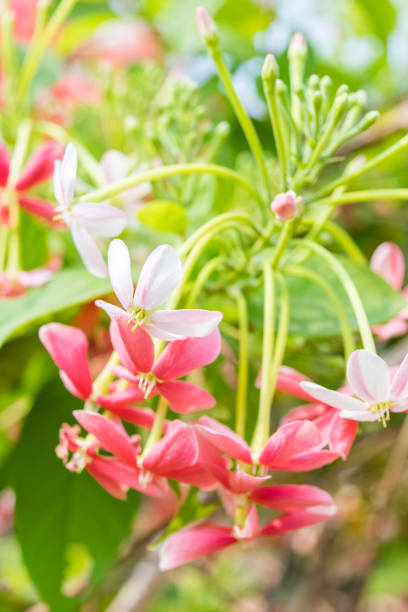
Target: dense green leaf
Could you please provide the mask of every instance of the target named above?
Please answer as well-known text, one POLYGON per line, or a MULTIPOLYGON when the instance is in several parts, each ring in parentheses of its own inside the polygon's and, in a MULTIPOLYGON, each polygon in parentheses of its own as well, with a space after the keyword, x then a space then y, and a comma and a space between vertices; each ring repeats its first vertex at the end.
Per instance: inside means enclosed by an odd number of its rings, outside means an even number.
POLYGON ((184 234, 187 228, 188 218, 185 210, 181 205, 173 202, 160 200, 150 202, 138 209, 138 218, 143 224, 157 231, 168 233, 184 234))
POLYGON ((92 276, 83 267, 66 269, 56 274, 54 278, 46 285, 37 289, 30 290, 21 298, 0 301, 0 347, 11 334, 26 324, 37 322, 67 308, 89 301, 110 291, 111 287, 109 280, 105 279, 98 279, 92 276))
POLYGON ((13 456, 9 470, 12 485, 16 494, 16 532, 21 548, 25 564, 35 585, 43 599, 55 610, 62 612, 79 609, 79 599, 65 597, 61 590, 64 579, 71 578, 75 567, 90 570, 87 585, 92 588, 103 576, 113 563, 119 544, 127 535, 137 504, 137 495, 132 495, 126 503, 113 498, 85 473, 79 475, 69 472, 55 455, 54 449, 58 440, 58 431, 61 423, 72 420, 72 410, 81 408, 81 402, 69 395, 60 383, 53 382, 42 391, 26 421, 20 440, 13 456))

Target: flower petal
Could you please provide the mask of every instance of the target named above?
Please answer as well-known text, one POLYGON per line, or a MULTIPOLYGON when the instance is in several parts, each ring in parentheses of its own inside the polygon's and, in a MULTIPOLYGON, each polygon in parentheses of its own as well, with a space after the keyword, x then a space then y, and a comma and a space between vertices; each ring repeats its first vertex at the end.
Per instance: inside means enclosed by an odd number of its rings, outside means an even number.
POLYGON ((146 373, 151 371, 154 361, 154 345, 150 337, 143 327, 139 326, 132 331, 132 323, 128 321, 126 315, 111 320, 110 327, 110 335, 113 346, 118 353, 122 364, 133 373, 146 373))
POLYGON ((109 275, 114 292, 125 310, 126 310, 132 305, 133 291, 133 285, 131 271, 131 265, 129 251, 125 243, 122 240, 116 239, 110 242, 108 250, 108 263, 109 275))
POLYGON ((67 209, 73 198, 75 188, 77 167, 77 155, 76 150, 73 144, 69 143, 66 148, 62 161, 56 159, 54 166, 54 190, 55 196, 60 205, 67 209))
POLYGON ((181 377, 198 368, 213 362, 219 355, 221 348, 221 336, 217 329, 211 334, 203 338, 189 338, 172 342, 165 348, 153 368, 153 372, 160 380, 168 380, 181 377))
POLYGON ((93 275, 100 278, 106 277, 109 274, 104 260, 93 237, 91 235, 86 228, 77 222, 72 222, 72 235, 74 243, 88 271, 93 275))
POLYGON ((349 358, 347 364, 347 377, 350 385, 355 394, 361 399, 370 403, 377 403, 385 401, 389 399, 390 385, 390 375, 388 366, 383 359, 374 353, 367 350, 361 349, 353 352, 349 358))
POLYGON ((145 310, 150 310, 155 308, 164 303, 175 288, 179 285, 182 275, 182 269, 180 259, 175 249, 168 245, 161 245, 154 250, 148 257, 141 271, 134 296, 134 301, 135 305, 145 310))
POLYGON ((293 460, 296 456, 305 451, 309 451, 318 447, 322 442, 322 437, 317 427, 311 421, 294 421, 280 427, 269 439, 261 453, 259 459, 260 463, 272 469, 291 469, 293 460))
MULTIPOLYGON (((123 420, 138 426, 143 427, 148 429, 152 429, 153 424, 155 420, 155 413, 149 408, 138 408, 127 406, 122 406, 122 407, 110 405, 108 410, 123 420)), ((167 425, 162 429, 166 430, 167 425)))
POLYGON ((0 187, 4 187, 6 186, 9 174, 9 168, 10 162, 9 155, 4 143, 0 142, 0 187))
POLYGON ((311 382, 309 378, 292 368, 287 366, 281 366, 279 369, 276 384, 276 389, 283 391, 289 394, 307 401, 313 401, 313 398, 301 387, 300 383, 308 381, 311 382))
POLYGON ((41 327, 39 331, 39 336, 42 343, 50 354, 59 369, 63 371, 73 384, 78 391, 79 396, 83 399, 87 399, 91 395, 93 382, 90 372, 87 357, 88 343, 85 334, 79 329, 57 323, 50 323, 41 327))
POLYGON ((227 527, 206 523, 200 525, 188 526, 169 536, 160 549, 160 555, 159 566, 162 571, 167 571, 196 559, 218 551, 236 542, 236 538, 231 534, 231 530, 227 527))
POLYGON ((126 177, 129 172, 130 164, 128 157, 118 150, 113 149, 105 152, 101 158, 100 163, 106 184, 110 184, 116 181, 118 181, 126 177))
POLYGON ((164 437, 154 444, 143 459, 143 468, 155 474, 167 476, 174 471, 181 472, 190 470, 197 462, 199 455, 199 446, 194 429, 190 426, 180 421, 175 420, 170 423, 168 430, 164 437))
POLYGON ((390 398, 395 401, 396 400, 400 400, 406 398, 408 395, 408 353, 402 362, 399 367, 394 377, 393 377, 390 394, 390 398))
POLYGON ((34 187, 39 184, 49 180, 52 176, 54 171, 54 162, 62 157, 64 150, 63 146, 59 143, 55 141, 49 140, 42 145, 39 149, 32 154, 24 168, 15 186, 18 191, 24 191, 34 187))
POLYGON ((373 271, 379 275, 391 285, 395 289, 401 289, 404 277, 405 267, 405 263, 403 253, 395 243, 389 242, 384 242, 376 248, 371 258, 370 265, 373 271))
POLYGON ((97 399, 98 404, 112 412, 115 413, 116 408, 121 407, 126 407, 130 404, 144 402, 144 393, 137 386, 130 385, 120 391, 114 390, 103 396, 99 396, 97 399))
POLYGON ((157 390, 168 402, 172 411, 182 414, 188 414, 213 407, 216 403, 214 397, 204 389, 196 385, 181 381, 169 381, 157 385, 157 390))
POLYGON ((275 486, 264 486, 258 488, 250 494, 250 499, 257 504, 277 510, 285 512, 292 512, 300 508, 306 508, 312 506, 332 506, 334 502, 331 496, 325 491, 317 487, 308 485, 279 485, 275 486))
POLYGON ((275 519, 261 530, 261 534, 266 536, 277 535, 309 526, 325 521, 333 517, 337 512, 337 507, 335 503, 328 505, 312 507, 305 510, 283 515, 275 519))
POLYGON ((56 208, 48 201, 32 196, 21 195, 19 198, 19 203, 21 207, 29 213, 47 222, 53 226, 62 228, 65 227, 65 223, 61 220, 55 220, 54 218, 57 214, 56 208))
POLYGON ((347 419, 356 421, 361 422, 373 422, 378 420, 378 415, 375 411, 371 411, 367 408, 366 410, 341 410, 339 414, 342 419, 347 419))
POLYGON ((114 320, 124 315, 126 316, 127 314, 123 309, 119 307, 100 299, 95 301, 95 305, 98 307, 103 309, 108 315, 112 320, 114 320))
POLYGON ((335 408, 341 410, 354 410, 359 411, 367 409, 367 405, 362 401, 340 392, 331 390, 312 382, 304 382, 300 385, 308 394, 317 400, 335 408))
POLYGON ((86 410, 75 410, 73 414, 82 427, 89 433, 95 436, 103 449, 111 453, 132 467, 136 467, 136 451, 130 440, 123 429, 117 425, 111 420, 100 414, 86 410))
POLYGON ((236 433, 226 426, 207 416, 202 416, 200 419, 200 432, 217 448, 233 458, 245 463, 250 464, 252 463, 251 451, 249 445, 236 433))
POLYGON ((127 217, 125 212, 118 208, 105 203, 84 202, 74 205, 71 210, 73 219, 85 227, 91 233, 103 237, 115 237, 123 231, 127 223, 127 217))
POLYGON ((154 327, 162 332, 169 334, 174 338, 199 337, 205 337, 212 333, 217 327, 223 316, 221 312, 196 309, 183 309, 179 310, 163 310, 154 312, 150 318, 150 320, 154 327))

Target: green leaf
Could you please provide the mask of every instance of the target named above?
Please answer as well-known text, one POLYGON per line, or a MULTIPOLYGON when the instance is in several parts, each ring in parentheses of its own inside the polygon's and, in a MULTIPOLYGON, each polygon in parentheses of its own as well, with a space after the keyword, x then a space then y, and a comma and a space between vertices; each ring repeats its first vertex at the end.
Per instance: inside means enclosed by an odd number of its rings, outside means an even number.
MULTIPOLYGON (((293 277, 287 277, 290 296, 290 321, 289 334, 307 337, 325 337, 336 336, 340 334, 340 327, 335 313, 329 301, 320 288, 309 280, 293 277)), ((394 317, 406 304, 400 293, 396 292, 381 278, 371 271, 368 266, 355 264, 343 257, 338 257, 352 278, 360 295, 371 325, 383 323, 394 317)), ((310 257, 305 265, 311 268, 320 275, 333 287, 342 303, 353 331, 359 330, 351 306, 346 295, 337 278, 322 260, 316 257, 310 257)), ((260 328, 263 324, 263 297, 261 291, 249 298, 250 320, 260 328)))
POLYGON ((137 213, 139 220, 145 225, 157 231, 168 233, 184 234, 187 228, 188 222, 188 218, 185 210, 181 205, 173 202, 161 200, 156 200, 146 204, 139 209, 137 213))
POLYGON ((74 586, 73 575, 79 571, 86 571, 88 575, 77 578, 92 588, 97 584, 113 564, 119 545, 128 534, 137 504, 138 494, 131 495, 126 502, 115 499, 107 493, 86 473, 80 475, 69 472, 55 454, 59 427, 64 422, 73 422, 72 411, 81 408, 81 402, 68 394, 60 382, 54 382, 43 389, 26 421, 21 437, 12 458, 9 472, 16 495, 16 533, 22 552, 24 562, 39 593, 52 609, 64 612, 79 609, 80 602, 78 598, 67 598, 61 590, 65 579, 70 580, 66 585, 74 586))
POLYGON ((92 276, 82 267, 65 269, 56 274, 52 280, 45 286, 30 290, 21 298, 5 300, 0 301, 0 347, 7 338, 16 331, 28 324, 37 322, 65 309, 94 299, 109 292, 111 288, 110 281, 106 279, 99 279, 92 276))

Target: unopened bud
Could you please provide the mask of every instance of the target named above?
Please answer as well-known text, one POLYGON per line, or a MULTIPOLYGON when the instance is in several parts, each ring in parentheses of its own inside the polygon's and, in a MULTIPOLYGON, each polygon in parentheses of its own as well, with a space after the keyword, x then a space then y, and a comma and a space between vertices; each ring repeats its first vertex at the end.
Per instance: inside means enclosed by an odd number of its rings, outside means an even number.
POLYGON ((373 110, 367 113, 362 119, 358 127, 359 127, 361 131, 363 131, 367 129, 376 122, 380 114, 379 111, 373 110))
POLYGON ((320 80, 318 76, 316 74, 312 74, 309 78, 308 81, 308 85, 309 89, 314 90, 320 89, 319 88, 320 80))
POLYGON ((296 215, 301 198, 297 198, 296 194, 292 190, 287 192, 278 194, 276 196, 271 204, 271 209, 276 215, 279 219, 283 220, 287 220, 292 218, 296 215))
POLYGON ((279 67, 277 63, 276 59, 273 54, 268 54, 265 59, 262 70, 262 76, 263 80, 271 84, 274 83, 279 76, 279 67))
POLYGON ((290 41, 288 53, 289 57, 292 58, 298 57, 305 58, 307 51, 307 46, 306 41, 302 33, 295 33, 292 37, 290 41))
POLYGON ((201 36, 208 45, 218 40, 218 36, 216 23, 205 8, 201 6, 199 6, 196 11, 196 17, 197 25, 199 32, 201 36))

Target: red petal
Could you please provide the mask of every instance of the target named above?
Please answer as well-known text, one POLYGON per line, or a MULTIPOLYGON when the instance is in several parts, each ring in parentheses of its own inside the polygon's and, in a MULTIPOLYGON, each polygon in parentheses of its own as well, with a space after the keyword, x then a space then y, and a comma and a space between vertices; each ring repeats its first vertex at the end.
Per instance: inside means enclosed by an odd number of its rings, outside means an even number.
POLYGON ((7 182, 9 174, 9 156, 6 148, 3 143, 0 143, 0 187, 4 187, 7 182))
POLYGON ((182 414, 188 414, 215 406, 215 400, 212 395, 200 387, 183 381, 170 381, 164 383, 156 384, 157 390, 168 402, 173 411, 182 414))
POLYGON ((291 512, 300 508, 306 508, 312 506, 332 506, 334 502, 331 496, 325 491, 315 486, 303 485, 278 485, 276 486, 264 486, 258 488, 250 494, 251 501, 266 507, 285 512, 291 512))
POLYGON ((261 532, 262 535, 277 535, 281 534, 325 521, 332 517, 336 514, 337 510, 336 506, 334 504, 331 506, 324 506, 294 513, 281 516, 264 527, 261 532))
POLYGON ((148 333, 141 326, 137 327, 132 332, 132 322, 129 323, 126 316, 121 316, 111 320, 110 326, 110 334, 112 343, 115 349, 118 353, 122 364, 133 373, 141 372, 146 373, 151 371, 154 361, 154 345, 148 333))
POLYGON ((55 207, 49 202, 37 197, 22 195, 19 198, 19 203, 21 207, 29 213, 45 221, 55 227, 63 228, 66 227, 64 222, 60 220, 53 220, 57 213, 55 207))
POLYGON ((15 186, 18 191, 24 191, 46 181, 52 177, 54 170, 54 163, 56 159, 62 158, 64 152, 64 148, 59 142, 49 140, 45 142, 40 148, 31 155, 15 186))
MULTIPOLYGON (((119 407, 117 406, 111 406, 108 410, 120 418, 135 425, 150 429, 152 428, 155 418, 155 413, 149 408, 136 408, 128 406, 119 407)), ((167 425, 167 421, 163 428, 165 432, 167 425)))
POLYGON ((199 448, 197 439, 193 428, 179 421, 172 421, 168 427, 168 431, 163 438, 156 443, 147 454, 143 461, 143 468, 148 471, 161 475, 166 476, 173 471, 181 473, 185 470, 187 471, 198 462, 199 448))
POLYGON ((301 453, 313 449, 322 444, 322 437, 316 426, 311 421, 295 421, 280 427, 275 434, 271 436, 260 455, 259 462, 271 469, 282 469, 280 470, 292 469, 293 459, 301 453))
POLYGON ((311 382, 309 378, 294 369, 287 366, 282 366, 279 368, 276 386, 277 389, 299 398, 309 401, 315 402, 314 398, 308 394, 305 390, 301 388, 300 383, 306 381, 311 382))
POLYGON ((98 396, 97 403, 105 408, 114 412, 114 409, 118 407, 126 407, 133 403, 138 403, 144 401, 144 393, 136 386, 129 385, 129 386, 122 390, 118 391, 115 390, 104 396, 98 396))
POLYGON ((238 460, 248 464, 252 463, 251 451, 247 443, 228 427, 207 416, 200 417, 200 429, 205 437, 220 450, 224 452, 228 455, 238 460))

